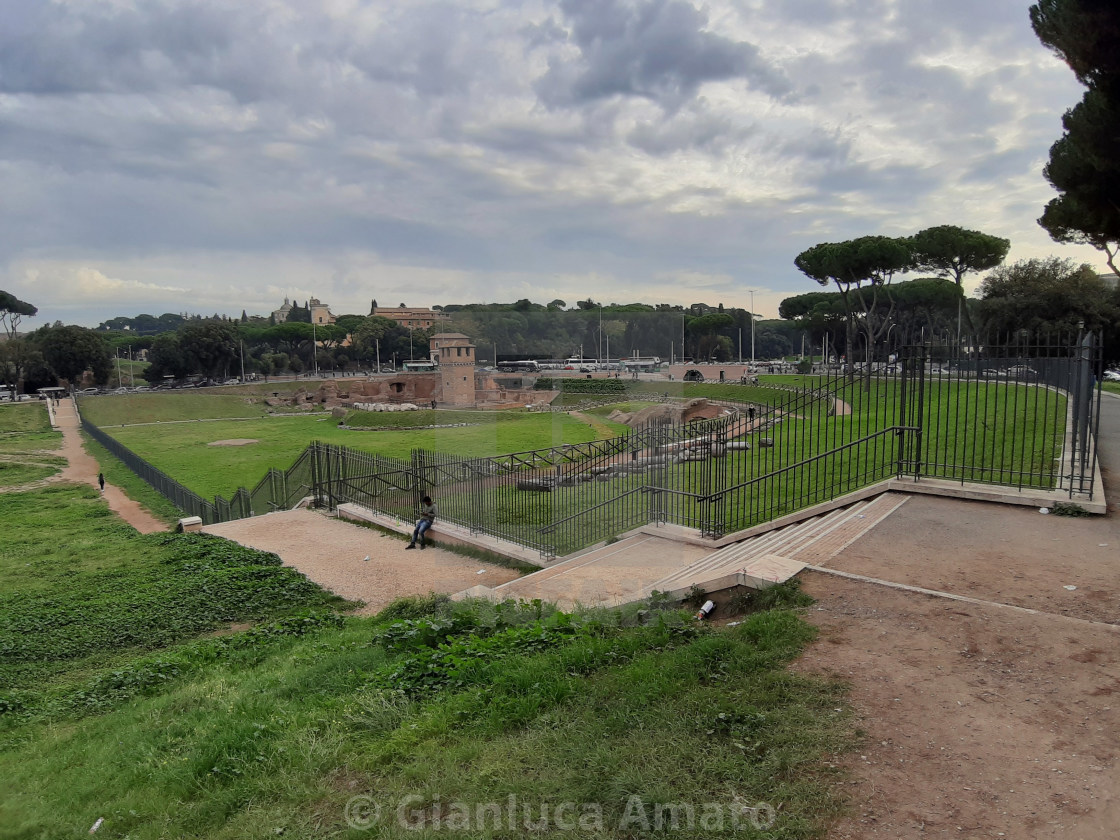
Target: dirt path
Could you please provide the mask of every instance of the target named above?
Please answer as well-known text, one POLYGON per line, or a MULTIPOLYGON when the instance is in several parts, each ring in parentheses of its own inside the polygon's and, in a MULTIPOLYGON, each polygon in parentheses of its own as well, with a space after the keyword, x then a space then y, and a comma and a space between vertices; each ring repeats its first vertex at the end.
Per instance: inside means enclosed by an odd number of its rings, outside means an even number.
MULTIPOLYGON (((55 453, 67 458, 68 464, 59 475, 45 480, 44 484, 54 481, 70 481, 98 486, 99 463, 84 449, 78 418, 71 400, 60 400, 55 409, 58 426, 63 435, 63 446, 55 453)), ((150 533, 168 530, 168 526, 154 517, 138 503, 127 496, 119 488, 112 484, 112 473, 106 476, 106 485, 102 494, 108 506, 126 522, 142 533, 150 533)), ((128 469, 122 465, 118 469, 128 469)))
POLYGON ((1120 823, 1120 640, 1119 517, 1059 518, 1032 509, 914 496, 905 506, 828 563, 830 568, 1036 610, 1040 614, 952 601, 812 572, 803 573, 806 590, 819 601, 808 615, 823 632, 796 667, 837 676, 852 684, 851 703, 867 739, 857 753, 842 760, 851 772, 853 813, 830 832, 831 839, 913 837, 1114 838, 1120 823))
POLYGON ((433 547, 425 550, 407 550, 403 540, 305 509, 275 513, 208 526, 203 530, 255 548, 276 553, 286 565, 294 567, 321 586, 347 599, 365 601, 356 614, 373 614, 398 597, 433 592, 452 594, 480 584, 492 587, 518 577, 515 571, 468 558, 433 547))

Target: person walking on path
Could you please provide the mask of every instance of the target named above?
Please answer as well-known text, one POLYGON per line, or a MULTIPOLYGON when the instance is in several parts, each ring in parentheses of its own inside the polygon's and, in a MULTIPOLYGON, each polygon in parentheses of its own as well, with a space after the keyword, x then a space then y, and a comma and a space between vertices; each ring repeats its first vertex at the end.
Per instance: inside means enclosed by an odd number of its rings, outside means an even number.
POLYGON ((421 501, 421 517, 417 522, 413 533, 411 542, 406 546, 406 549, 414 549, 418 541, 421 549, 426 548, 426 543, 424 539, 424 535, 430 528, 434 522, 436 514, 436 507, 430 496, 424 496, 421 501))
POLYGON ((98 478, 98 482, 100 490, 103 494, 105 485, 105 479, 103 473, 99 472, 98 478))

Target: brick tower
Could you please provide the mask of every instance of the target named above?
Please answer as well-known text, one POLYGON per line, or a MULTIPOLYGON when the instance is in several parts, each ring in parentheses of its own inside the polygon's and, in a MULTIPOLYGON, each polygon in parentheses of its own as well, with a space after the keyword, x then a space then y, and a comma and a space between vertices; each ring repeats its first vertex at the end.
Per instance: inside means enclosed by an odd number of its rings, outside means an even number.
POLYGON ((441 333, 432 337, 429 342, 433 356, 439 367, 442 389, 442 403, 455 406, 466 406, 475 404, 475 347, 466 335, 455 333, 441 333))

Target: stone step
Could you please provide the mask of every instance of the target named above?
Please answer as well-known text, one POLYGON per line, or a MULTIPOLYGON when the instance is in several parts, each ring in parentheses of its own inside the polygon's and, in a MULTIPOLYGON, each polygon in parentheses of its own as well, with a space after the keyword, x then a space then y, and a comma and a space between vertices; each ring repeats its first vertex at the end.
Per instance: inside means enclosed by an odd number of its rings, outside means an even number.
POLYGON ((836 555, 905 502, 906 498, 891 494, 882 494, 874 499, 863 501, 820 517, 731 545, 711 554, 692 566, 677 571, 654 583, 648 591, 675 592, 708 581, 715 581, 749 569, 753 563, 763 558, 776 558, 819 565, 836 555))
POLYGON ((692 576, 695 572, 745 564, 755 557, 770 554, 789 556, 792 549, 800 543, 805 543, 825 533, 853 515, 853 510, 862 508, 865 502, 859 502, 850 507, 829 512, 821 516, 730 545, 711 553, 693 567, 681 570, 677 574, 659 582, 676 589, 674 577, 687 575, 692 576))

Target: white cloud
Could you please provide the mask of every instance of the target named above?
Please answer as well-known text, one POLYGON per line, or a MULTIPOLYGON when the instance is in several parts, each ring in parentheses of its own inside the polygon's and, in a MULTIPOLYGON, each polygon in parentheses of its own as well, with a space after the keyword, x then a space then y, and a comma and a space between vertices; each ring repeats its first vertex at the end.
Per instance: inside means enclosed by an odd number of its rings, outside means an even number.
POLYGON ((366 311, 372 297, 422 304, 491 300, 595 298, 747 306, 745 289, 756 288, 756 310, 773 316, 782 297, 814 288, 792 265, 796 253, 817 242, 872 233, 903 234, 934 224, 954 223, 1012 238, 1012 259, 1052 253, 1103 264, 1092 249, 1054 245, 1034 222, 1052 193, 1040 174, 1049 146, 1060 132, 1060 114, 1081 96, 1072 74, 1036 41, 1019 0, 926 0, 690 2, 683 0, 418 0, 414 3, 293 0, 171 0, 162 4, 12 2, 0 40, 0 286, 39 306, 41 318, 88 323, 140 311, 269 312, 285 296, 322 298, 337 311, 366 311))

